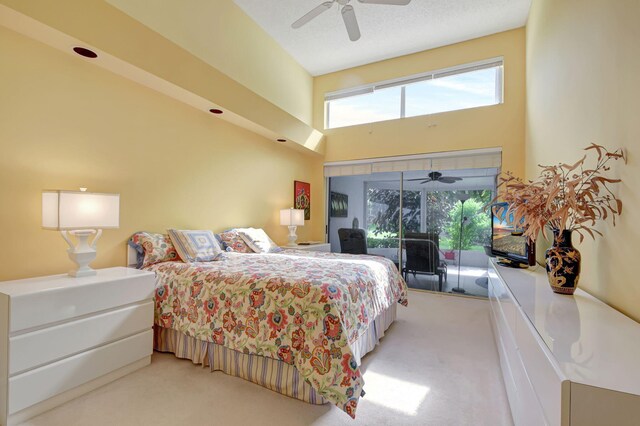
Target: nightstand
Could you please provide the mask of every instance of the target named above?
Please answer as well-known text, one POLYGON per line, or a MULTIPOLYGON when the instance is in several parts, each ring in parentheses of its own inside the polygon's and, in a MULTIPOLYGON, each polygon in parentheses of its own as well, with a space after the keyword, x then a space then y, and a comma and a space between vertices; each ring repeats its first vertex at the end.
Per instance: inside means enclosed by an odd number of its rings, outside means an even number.
POLYGON ((77 278, 61 275, 5 282, 0 283, 0 424, 5 425, 21 422, 149 364, 153 348, 153 322, 154 310, 153 299, 155 280, 154 273, 121 267, 98 270, 95 276, 77 278))
POLYGON ((331 251, 331 247, 329 243, 322 243, 318 244, 302 245, 299 244, 295 246, 283 246, 280 248, 287 249, 299 250, 312 251, 325 252, 329 252, 331 251))

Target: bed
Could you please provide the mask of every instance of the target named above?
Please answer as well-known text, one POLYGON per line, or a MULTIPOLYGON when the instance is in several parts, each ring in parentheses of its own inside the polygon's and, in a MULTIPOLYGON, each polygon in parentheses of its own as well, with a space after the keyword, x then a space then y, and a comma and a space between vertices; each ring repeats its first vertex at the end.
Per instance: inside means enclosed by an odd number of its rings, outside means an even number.
POLYGON ((224 253, 216 261, 188 263, 177 261, 160 262, 142 268, 157 273, 155 305, 154 350, 168 352, 215 370, 240 377, 291 397, 315 404, 333 403, 354 418, 359 398, 364 394, 360 365, 362 357, 373 349, 395 318, 397 303, 407 305, 407 287, 395 265, 387 258, 291 250, 278 253, 224 253))

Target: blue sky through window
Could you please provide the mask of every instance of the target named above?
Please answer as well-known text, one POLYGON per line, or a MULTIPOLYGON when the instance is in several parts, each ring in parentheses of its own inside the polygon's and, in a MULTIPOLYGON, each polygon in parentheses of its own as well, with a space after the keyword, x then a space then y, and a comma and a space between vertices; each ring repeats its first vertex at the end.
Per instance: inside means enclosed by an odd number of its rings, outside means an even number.
MULTIPOLYGON (((405 85, 405 117, 411 117, 498 104, 501 100, 499 95, 501 88, 495 86, 501 83, 499 74, 501 67, 491 68, 471 71, 405 85)), ((401 94, 402 84, 361 95, 351 96, 330 101, 328 107, 327 128, 335 128, 381 121, 401 118, 402 99, 401 94)))
POLYGON ((335 100, 330 102, 330 107, 329 128, 334 128, 400 118, 401 110, 401 86, 398 86, 375 91, 371 93, 335 100))
POLYGON ((496 68, 491 68, 429 80, 412 84, 406 85, 406 117, 410 117, 496 104, 500 100, 496 100, 496 68))

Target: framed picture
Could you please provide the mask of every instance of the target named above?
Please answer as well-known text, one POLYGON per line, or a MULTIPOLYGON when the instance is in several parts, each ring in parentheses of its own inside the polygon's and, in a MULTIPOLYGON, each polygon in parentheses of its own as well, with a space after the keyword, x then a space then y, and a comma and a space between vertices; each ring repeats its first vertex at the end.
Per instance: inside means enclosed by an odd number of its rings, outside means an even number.
POLYGON ((348 217, 348 195, 340 193, 334 192, 330 192, 330 217, 348 217))
POLYGON ((310 220, 310 203, 311 199, 310 188, 310 184, 305 182, 298 181, 294 181, 294 209, 303 209, 305 212, 305 220, 310 220))

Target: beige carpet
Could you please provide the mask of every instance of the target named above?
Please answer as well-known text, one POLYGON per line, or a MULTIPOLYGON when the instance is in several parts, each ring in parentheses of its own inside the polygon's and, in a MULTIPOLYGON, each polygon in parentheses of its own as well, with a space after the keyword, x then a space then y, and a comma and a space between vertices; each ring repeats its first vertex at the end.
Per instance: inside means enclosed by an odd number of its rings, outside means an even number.
POLYGON ((333 405, 313 406, 278 394, 246 381, 217 372, 213 373, 168 354, 155 354, 150 366, 28 421, 26 425, 68 426, 73 425, 279 425, 512 425, 488 315, 488 301, 411 291, 409 308, 398 307, 399 318, 391 327, 379 346, 363 360, 366 396, 361 400, 355 421, 333 405))

